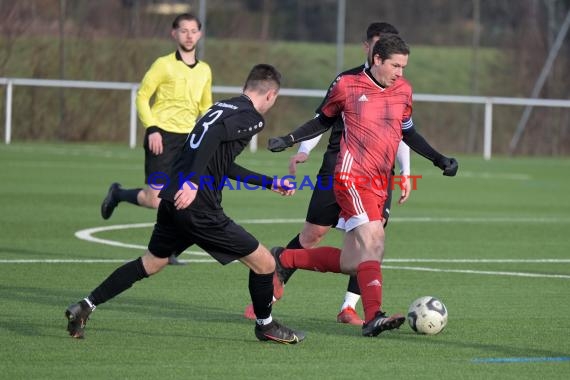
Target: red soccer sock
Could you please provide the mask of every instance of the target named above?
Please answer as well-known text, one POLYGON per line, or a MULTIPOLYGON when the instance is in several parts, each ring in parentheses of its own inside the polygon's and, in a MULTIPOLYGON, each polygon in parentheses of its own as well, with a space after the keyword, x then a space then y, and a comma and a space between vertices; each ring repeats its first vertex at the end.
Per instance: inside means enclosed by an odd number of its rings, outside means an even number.
POLYGON ((357 268, 357 276, 358 284, 360 289, 365 316, 365 323, 366 323, 373 319, 378 311, 381 309, 382 299, 382 275, 380 263, 377 261, 366 261, 359 264, 357 268))
POLYGON ((285 249, 280 256, 280 261, 284 268, 294 268, 322 272, 328 272, 341 273, 340 266, 340 258, 341 250, 333 247, 318 247, 320 248, 304 249, 285 249))

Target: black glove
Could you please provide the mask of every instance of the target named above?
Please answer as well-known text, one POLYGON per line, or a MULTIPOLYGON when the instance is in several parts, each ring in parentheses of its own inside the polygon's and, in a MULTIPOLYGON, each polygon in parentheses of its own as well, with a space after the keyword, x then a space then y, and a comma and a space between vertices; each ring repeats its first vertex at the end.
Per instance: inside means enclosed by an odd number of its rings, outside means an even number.
POLYGON ((458 163, 456 159, 454 158, 450 158, 443 156, 440 159, 435 162, 434 161, 434 165, 438 167, 442 170, 443 170, 443 175, 446 176, 455 176, 458 170, 458 163))
POLYGON ((268 150, 272 151, 273 152, 280 152, 292 146, 293 146, 293 141, 292 136, 288 135, 288 136, 275 137, 269 138, 268 143, 268 150))

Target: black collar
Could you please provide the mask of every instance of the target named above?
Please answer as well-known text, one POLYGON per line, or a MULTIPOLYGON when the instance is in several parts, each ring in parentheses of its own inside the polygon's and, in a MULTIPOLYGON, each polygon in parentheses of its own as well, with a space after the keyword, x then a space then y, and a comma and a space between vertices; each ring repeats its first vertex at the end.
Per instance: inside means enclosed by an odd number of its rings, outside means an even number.
POLYGON ((252 104, 253 104, 253 102, 250 97, 243 93, 239 96, 243 97, 252 104))
POLYGON ((385 87, 376 80, 372 74, 370 68, 367 68, 364 70, 367 76, 380 87, 384 90, 387 88, 385 87))
POLYGON ((185 63, 182 58, 179 51, 177 50, 175 54, 175 56, 178 61, 182 61, 184 63, 190 68, 194 68, 199 62, 199 61, 196 57, 195 62, 195 63, 190 65, 185 63))

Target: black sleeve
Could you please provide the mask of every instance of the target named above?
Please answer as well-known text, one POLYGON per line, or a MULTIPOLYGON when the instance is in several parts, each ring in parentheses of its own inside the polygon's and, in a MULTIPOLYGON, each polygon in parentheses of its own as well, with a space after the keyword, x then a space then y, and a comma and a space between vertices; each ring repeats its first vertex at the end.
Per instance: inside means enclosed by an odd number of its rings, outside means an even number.
POLYGON ((246 182, 252 184, 264 187, 268 189, 272 189, 273 178, 250 170, 239 165, 234 162, 228 169, 227 176, 232 179, 242 182, 246 182))
POLYGON ((441 161, 444 157, 441 153, 437 152, 424 138, 423 136, 416 131, 415 127, 411 127, 403 130, 403 141, 413 150, 417 153, 431 161, 436 166, 440 166, 441 161))
POLYGON ((155 125, 147 127, 148 134, 150 134, 155 132, 159 132, 162 130, 157 126, 153 126, 155 125))
POLYGON ((311 139, 327 131, 333 124, 337 117, 328 117, 320 113, 318 116, 312 119, 299 127, 289 134, 292 137, 293 143, 296 143, 311 139))

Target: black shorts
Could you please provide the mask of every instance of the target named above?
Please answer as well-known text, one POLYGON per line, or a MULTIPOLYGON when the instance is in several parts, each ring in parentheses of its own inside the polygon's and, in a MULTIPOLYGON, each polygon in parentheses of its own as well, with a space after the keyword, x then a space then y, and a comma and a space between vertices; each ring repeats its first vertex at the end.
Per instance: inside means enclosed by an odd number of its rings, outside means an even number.
MULTIPOLYGON (((306 221, 312 224, 323 226, 336 226, 340 212, 340 207, 337 202, 335 197, 332 180, 333 176, 319 175, 316 180, 315 185, 310 201, 307 212, 306 221)), ((383 217, 385 221, 384 224, 386 227, 390 214, 390 210, 392 194, 392 189, 388 186, 388 196, 384 204, 383 217)))
POLYGON ((188 134, 173 133, 162 130, 160 132, 162 136, 163 148, 163 153, 159 155, 156 155, 150 151, 148 144, 148 131, 147 129, 144 139, 145 161, 145 184, 165 184, 168 180, 171 170, 182 149, 187 138, 188 134))
POLYGON ((191 209, 177 210, 172 202, 162 199, 157 214, 157 221, 154 227, 150 241, 147 248, 155 257, 166 258, 172 255, 177 256, 189 247, 196 244, 219 262, 224 265, 248 255, 255 251, 259 245, 258 240, 252 235, 228 217, 222 212, 208 213, 199 213, 191 209))

